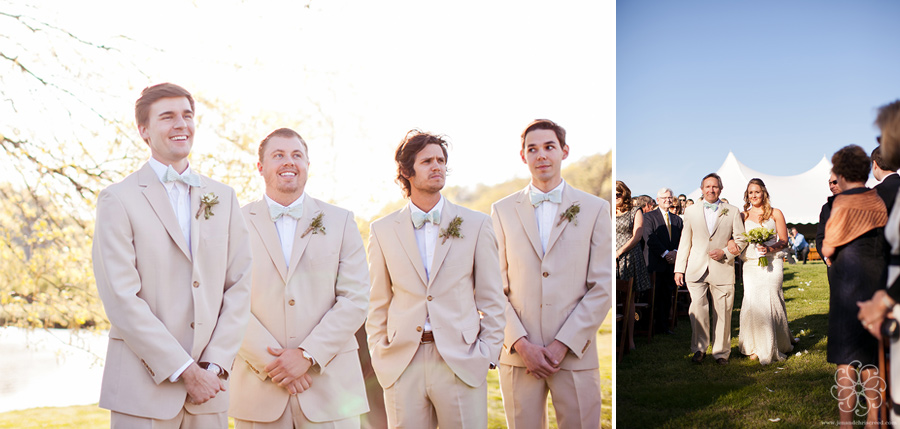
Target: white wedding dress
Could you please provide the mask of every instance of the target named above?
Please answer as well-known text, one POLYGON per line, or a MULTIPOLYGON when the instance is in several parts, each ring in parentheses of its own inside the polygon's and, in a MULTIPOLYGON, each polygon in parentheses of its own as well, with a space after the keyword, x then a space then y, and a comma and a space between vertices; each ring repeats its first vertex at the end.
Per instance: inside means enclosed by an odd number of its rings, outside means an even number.
MULTIPOLYGON (((767 266, 758 266, 759 255, 755 245, 749 244, 743 254, 743 281, 744 293, 740 312, 739 345, 740 352, 745 355, 756 354, 762 365, 784 360, 793 347, 791 343, 791 334, 789 329, 783 292, 783 263, 781 252, 766 254, 769 262, 767 266)), ((773 219, 767 219, 761 226, 774 230, 776 226, 773 219)), ((744 228, 748 231, 761 225, 747 219, 744 228)), ((773 245, 778 238, 773 237, 766 245, 773 245)))

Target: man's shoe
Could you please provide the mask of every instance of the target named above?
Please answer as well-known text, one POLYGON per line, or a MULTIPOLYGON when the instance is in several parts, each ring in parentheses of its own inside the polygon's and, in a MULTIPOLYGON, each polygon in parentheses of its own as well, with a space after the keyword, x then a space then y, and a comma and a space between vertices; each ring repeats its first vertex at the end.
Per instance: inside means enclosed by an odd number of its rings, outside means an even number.
POLYGON ((701 364, 703 360, 705 357, 705 353, 698 351, 699 352, 695 352, 691 360, 694 364, 701 364))
POLYGON ((717 360, 716 358, 716 363, 720 365, 727 365, 729 362, 727 358, 718 358, 717 360))

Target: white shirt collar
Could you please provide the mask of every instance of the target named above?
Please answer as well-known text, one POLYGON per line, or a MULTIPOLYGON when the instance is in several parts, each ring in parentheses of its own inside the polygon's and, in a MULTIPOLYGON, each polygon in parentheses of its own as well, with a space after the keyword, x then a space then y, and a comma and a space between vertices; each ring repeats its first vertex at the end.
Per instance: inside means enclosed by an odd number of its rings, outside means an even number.
POLYGON ((408 203, 409 209, 410 207, 411 212, 418 212, 427 214, 432 212, 436 210, 442 211, 444 203, 444 198, 441 194, 441 197, 437 204, 433 208, 427 212, 425 212, 417 207, 411 200, 408 203))
MULTIPOLYGON (((552 192, 558 189, 559 189, 561 194, 564 190, 566 183, 564 179, 562 179, 561 183, 556 187, 548 192, 547 193, 552 192)), ((537 188, 530 182, 528 186, 528 189, 530 193, 532 191, 543 194, 544 192, 537 188)))
MULTIPOLYGON (((291 208, 303 203, 305 195, 305 191, 304 193, 288 206, 282 206, 287 208, 291 208)), ((277 202, 272 199, 266 194, 264 194, 264 197, 268 204, 269 205, 273 205, 273 204, 281 206, 281 204, 277 202)))
MULTIPOLYGON (((148 161, 148 163, 161 182, 165 184, 163 178, 169 166, 163 164, 159 161, 151 157, 148 161)), ((192 171, 190 165, 188 165, 187 169, 180 174, 191 173, 192 171)))

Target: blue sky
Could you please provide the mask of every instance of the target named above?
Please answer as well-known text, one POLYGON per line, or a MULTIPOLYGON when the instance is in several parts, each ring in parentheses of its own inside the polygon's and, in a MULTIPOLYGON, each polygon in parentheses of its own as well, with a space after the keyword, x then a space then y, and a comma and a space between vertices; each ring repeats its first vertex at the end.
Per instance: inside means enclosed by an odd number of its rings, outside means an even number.
MULTIPOLYGON (((617 1, 616 46, 616 178, 625 182, 635 194, 653 194, 664 185, 686 194, 698 187, 701 176, 718 169, 730 150, 749 168, 775 175, 801 174, 846 144, 858 144, 868 151, 874 150, 877 131, 872 125, 877 107, 900 97, 900 1, 839 2, 835 1, 741 1, 617 1)), ((725 183, 725 187, 747 185, 725 183)))

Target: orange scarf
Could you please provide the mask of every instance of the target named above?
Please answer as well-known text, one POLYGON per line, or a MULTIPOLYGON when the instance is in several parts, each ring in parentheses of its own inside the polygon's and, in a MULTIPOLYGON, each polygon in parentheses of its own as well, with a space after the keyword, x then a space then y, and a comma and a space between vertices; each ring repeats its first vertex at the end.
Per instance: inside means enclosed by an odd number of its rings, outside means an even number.
POLYGON ((884 202, 874 189, 858 194, 839 194, 834 200, 831 214, 826 224, 824 246, 838 247, 848 243, 872 229, 885 226, 888 216, 884 202))

